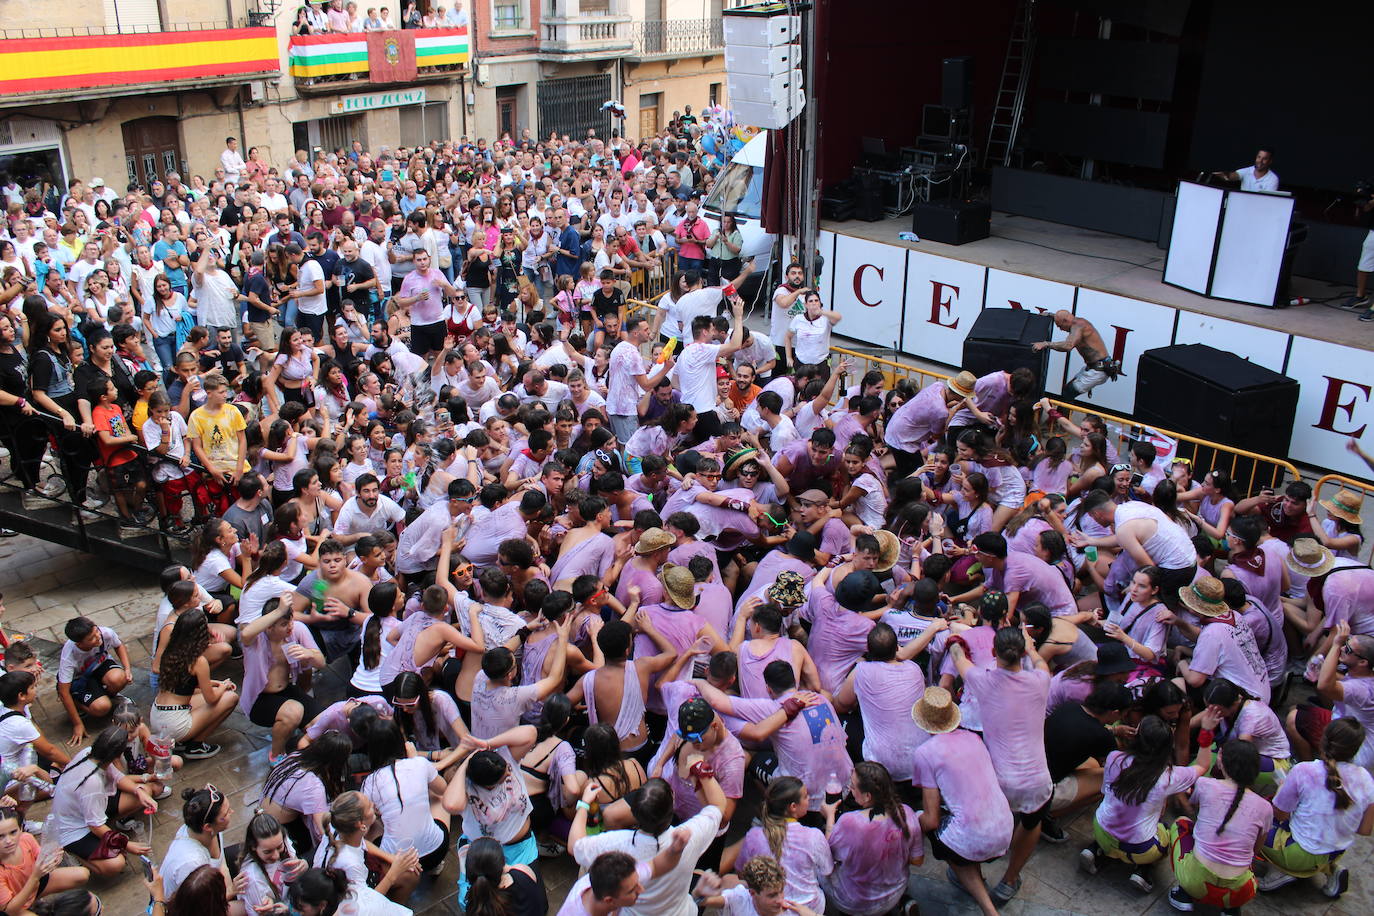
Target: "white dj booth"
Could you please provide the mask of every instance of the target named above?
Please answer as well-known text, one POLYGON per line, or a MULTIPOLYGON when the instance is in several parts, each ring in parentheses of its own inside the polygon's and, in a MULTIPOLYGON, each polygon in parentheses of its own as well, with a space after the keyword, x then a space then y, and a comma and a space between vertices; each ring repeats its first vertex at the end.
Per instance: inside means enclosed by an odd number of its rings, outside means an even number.
POLYGON ((1172 231, 1162 282, 1208 297, 1269 307, 1288 304, 1278 300, 1284 293, 1284 260, 1289 247, 1294 201, 1288 193, 1233 190, 1189 181, 1179 181, 1172 231))

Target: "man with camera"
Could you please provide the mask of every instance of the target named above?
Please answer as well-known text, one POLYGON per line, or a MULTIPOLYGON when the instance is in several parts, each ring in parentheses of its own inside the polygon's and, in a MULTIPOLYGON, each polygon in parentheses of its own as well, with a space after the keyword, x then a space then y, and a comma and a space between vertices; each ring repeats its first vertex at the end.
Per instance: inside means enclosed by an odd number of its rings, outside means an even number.
POLYGON ((706 253, 703 243, 710 237, 711 231, 710 226, 698 214, 698 203, 694 198, 686 202, 684 217, 674 230, 679 246, 678 268, 682 270, 704 270, 706 253))

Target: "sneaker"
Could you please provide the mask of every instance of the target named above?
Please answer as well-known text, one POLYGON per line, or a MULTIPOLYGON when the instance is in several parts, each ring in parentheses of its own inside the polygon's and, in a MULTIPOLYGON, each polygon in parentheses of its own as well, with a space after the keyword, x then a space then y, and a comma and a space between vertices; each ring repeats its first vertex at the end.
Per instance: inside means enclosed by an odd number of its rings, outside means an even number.
POLYGON ((552 840, 545 839, 538 842, 538 853, 541 858, 555 858, 561 856, 565 850, 563 845, 552 840))
POLYGON ((115 827, 125 833, 131 833, 139 828, 143 823, 140 818, 130 817, 114 820, 115 827))
POLYGON ((167 799, 172 793, 172 787, 169 785, 164 785, 161 791, 154 797, 157 800, 167 799))
POLYGON ((1050 843, 1055 844, 1064 843, 1068 838, 1062 827, 1056 819, 1047 816, 1042 823, 1042 829, 1041 838, 1050 843))
POLYGON ((56 477, 52 477, 38 490, 39 494, 48 499, 52 499, 62 495, 66 490, 66 483, 60 478, 56 477))
POLYGON ((1150 894, 1154 889, 1153 883, 1149 867, 1141 867, 1132 871, 1128 881, 1144 894, 1150 894))
POLYGON ((1328 898, 1338 899, 1349 889, 1349 871, 1345 868, 1340 868, 1333 873, 1323 885, 1322 891, 1328 898))
POLYGON ((1371 303, 1371 298, 1367 295, 1363 296, 1353 295, 1340 305, 1346 309, 1352 309, 1364 307, 1368 307, 1371 303))
POLYGON ((1184 891, 1181 886, 1175 885, 1169 891, 1167 897, 1169 903, 1171 907, 1177 910, 1185 912, 1191 912, 1194 908, 1194 903, 1193 898, 1184 891))
POLYGON ((1294 876, 1286 873, 1277 868, 1271 868, 1257 883, 1258 890, 1262 892, 1272 892, 1293 883, 1298 879, 1294 876))
POLYGON ((1080 852, 1078 857, 1079 869, 1090 875, 1096 875, 1098 871, 1100 863, 1100 854, 1095 845, 1084 848, 1080 852))
POLYGON ((1012 899, 1018 894, 1022 884, 1021 878, 1013 884, 1009 884, 1004 881, 999 881, 997 885, 990 890, 990 895, 994 903, 1000 906, 1004 905, 1012 899))
POLYGON ((1363 322, 1374 321, 1374 309, 1368 309, 1361 313, 1358 320, 1363 322))
POLYGON ((92 491, 83 503, 83 507, 89 509, 98 509, 106 505, 107 500, 99 496, 92 491))
POLYGON ((196 760, 207 759, 216 755, 220 752, 220 746, 200 741, 194 741, 177 744, 174 749, 175 753, 188 760, 196 760))

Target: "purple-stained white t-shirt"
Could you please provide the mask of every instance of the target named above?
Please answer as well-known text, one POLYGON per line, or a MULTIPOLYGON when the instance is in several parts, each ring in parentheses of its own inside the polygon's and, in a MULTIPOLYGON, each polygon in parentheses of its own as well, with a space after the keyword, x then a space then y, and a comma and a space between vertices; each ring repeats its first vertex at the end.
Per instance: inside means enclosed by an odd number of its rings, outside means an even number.
MULTIPOLYGON (((825 910, 825 898, 820 885, 821 879, 833 871, 834 863, 829 842, 822 831, 793 821, 787 824, 780 863, 786 876, 784 896, 786 900, 807 906, 819 914, 825 910)), ((774 856, 762 826, 755 825, 747 832, 741 844, 735 863, 735 872, 739 872, 747 862, 758 856, 774 856)))
POLYGON ((912 777, 913 751, 928 739, 929 734, 916 725, 911 716, 911 709, 924 693, 925 680, 920 668, 913 660, 898 662, 861 661, 854 668, 854 686, 864 727, 863 755, 865 759, 883 763, 895 781, 909 781, 912 777))
POLYGON ((1121 751, 1112 751, 1104 764, 1103 799, 1096 812, 1096 822, 1108 835, 1125 844, 1143 843, 1156 838, 1156 830, 1164 803, 1170 795, 1190 789, 1198 778, 1197 771, 1189 766, 1171 766, 1164 771, 1143 802, 1136 804, 1126 803, 1112 789, 1112 785, 1131 761, 1131 755, 1121 751))
POLYGON ((996 667, 987 669, 970 668, 964 675, 965 688, 977 696, 985 741, 992 759, 996 765, 999 782, 1013 810, 1019 813, 1036 812, 1050 797, 1053 787, 1047 764, 1044 745, 1044 720, 1050 682, 1050 673, 1039 669, 1010 671, 996 667))
POLYGON ((1224 832, 1218 834, 1218 828, 1230 807, 1234 795, 1239 789, 1231 783, 1203 776, 1195 784, 1192 800, 1198 807, 1194 828, 1194 852, 1209 861, 1239 869, 1249 868, 1253 860, 1254 848, 1258 837, 1267 831, 1272 821, 1273 811, 1270 802, 1252 791, 1244 791, 1244 796, 1236 810, 1226 823, 1224 832))
POLYGON ((1252 696, 1267 704, 1271 695, 1267 667, 1259 650, 1252 630, 1242 622, 1237 626, 1221 621, 1205 623, 1199 633, 1190 665, 1192 670, 1210 677, 1220 677, 1230 681, 1252 696))
MULTIPOLYGON (((584 874, 575 882, 557 913, 557 916, 591 916, 583 902, 584 894, 590 890, 590 878, 589 874, 584 874)), ((653 877, 652 863, 648 862, 641 862, 636 867, 636 872, 642 885, 647 885, 653 877)), ((613 912, 620 913, 621 909, 613 912)))
MULTIPOLYGON (((805 708, 773 735, 773 747, 778 759, 777 775, 795 776, 806 784, 810 798, 810 810, 819 811, 824 798, 826 784, 832 772, 842 786, 848 783, 853 764, 846 750, 847 738, 839 717, 829 702, 823 698, 818 705, 805 708)), ((789 691, 774 700, 754 700, 730 698, 735 715, 747 722, 759 722, 776 712, 778 703, 797 691, 789 691)))
POLYGON ((983 741, 974 733, 961 728, 948 733, 933 735, 914 752, 913 783, 922 787, 936 788, 940 791, 942 804, 950 813, 941 820, 938 835, 942 842, 957 854, 972 861, 987 861, 1005 854, 1010 844, 1014 823, 1012 812, 1001 792, 991 756, 983 741))
POLYGON ((830 899, 839 911, 854 916, 883 916, 895 907, 906 891, 909 860, 924 857, 924 842, 915 813, 903 803, 900 810, 908 828, 904 837, 900 825, 882 814, 872 818, 865 811, 852 811, 839 816, 832 829, 828 840, 837 866, 824 883, 830 899))
POLYGON ((1018 606, 1023 607, 1032 602, 1044 604, 1053 616, 1063 616, 1077 613, 1076 601, 1063 576, 1058 570, 1036 556, 1020 552, 1009 552, 1002 570, 986 568, 986 583, 988 587, 1008 593, 1020 593, 1018 606))

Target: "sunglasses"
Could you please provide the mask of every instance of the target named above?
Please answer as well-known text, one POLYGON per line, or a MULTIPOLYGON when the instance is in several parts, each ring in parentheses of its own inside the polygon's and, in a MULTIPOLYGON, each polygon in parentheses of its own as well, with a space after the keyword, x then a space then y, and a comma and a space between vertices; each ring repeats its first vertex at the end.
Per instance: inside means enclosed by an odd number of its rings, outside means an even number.
POLYGON ((759 468, 743 468, 738 471, 738 476, 750 476, 755 477, 759 476, 760 472, 759 468))
POLYGON ((456 568, 453 572, 453 576, 471 576, 475 569, 475 564, 469 564, 456 568))
POLYGON ((1353 655, 1366 661, 1374 664, 1369 657, 1357 651, 1353 648, 1351 643, 1347 642, 1341 646, 1341 653, 1353 655))

